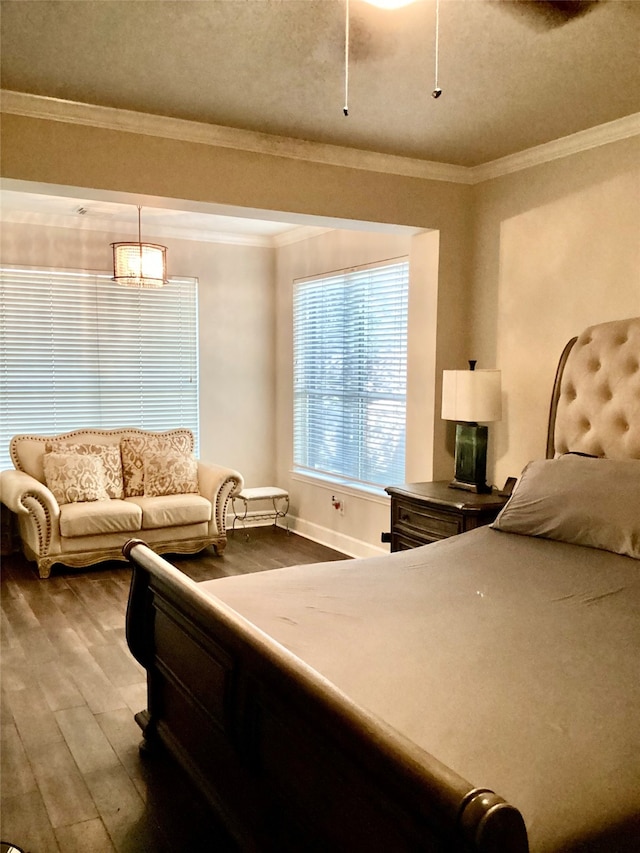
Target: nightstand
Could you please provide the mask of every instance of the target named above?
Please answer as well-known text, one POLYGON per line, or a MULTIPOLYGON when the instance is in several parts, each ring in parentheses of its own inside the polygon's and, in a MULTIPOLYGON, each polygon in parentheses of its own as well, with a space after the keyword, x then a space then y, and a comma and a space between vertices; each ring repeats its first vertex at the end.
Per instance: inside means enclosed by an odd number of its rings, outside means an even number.
POLYGON ((494 492, 486 494, 477 494, 449 487, 449 480, 423 483, 411 483, 387 487, 386 491, 391 497, 391 551, 409 549, 453 536, 492 522, 509 499, 494 492))

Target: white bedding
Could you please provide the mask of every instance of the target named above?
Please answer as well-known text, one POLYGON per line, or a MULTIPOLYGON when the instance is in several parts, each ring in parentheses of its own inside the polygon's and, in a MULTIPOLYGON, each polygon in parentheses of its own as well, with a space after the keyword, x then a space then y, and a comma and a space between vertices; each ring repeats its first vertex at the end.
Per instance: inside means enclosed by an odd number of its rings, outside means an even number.
POLYGON ((520 809, 527 825, 532 853, 640 850, 640 560, 585 547, 483 528, 431 545, 378 558, 332 562, 204 582, 199 587, 221 599, 328 678, 360 705, 375 713, 475 785, 489 787, 520 809))

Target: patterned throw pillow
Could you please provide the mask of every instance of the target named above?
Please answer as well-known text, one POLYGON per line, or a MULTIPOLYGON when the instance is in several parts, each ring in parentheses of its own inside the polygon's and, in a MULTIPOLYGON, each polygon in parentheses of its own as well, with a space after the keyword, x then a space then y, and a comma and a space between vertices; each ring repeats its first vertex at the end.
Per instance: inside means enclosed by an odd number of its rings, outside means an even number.
POLYGON ((99 456, 90 454, 85 455, 70 453, 57 453, 51 452, 44 455, 43 462, 46 484, 60 505, 77 502, 109 500, 110 498, 105 486, 105 474, 103 462, 99 456))
POLYGON ((190 435, 182 434, 163 436, 143 434, 123 437, 120 444, 123 470, 125 497, 141 496, 145 493, 144 484, 144 471, 143 454, 156 453, 168 453, 175 451, 182 453, 190 453, 192 449, 192 440, 190 435))
POLYGON ((80 455, 96 455, 103 461, 105 478, 105 486, 110 498, 122 499, 124 495, 124 486, 122 464, 119 444, 106 445, 96 444, 66 444, 61 441, 50 441, 45 446, 45 452, 64 453, 72 453, 80 455))
POLYGON ((144 496, 160 496, 176 494, 198 493, 198 462, 192 453, 171 452, 149 453, 143 455, 144 481, 144 496))

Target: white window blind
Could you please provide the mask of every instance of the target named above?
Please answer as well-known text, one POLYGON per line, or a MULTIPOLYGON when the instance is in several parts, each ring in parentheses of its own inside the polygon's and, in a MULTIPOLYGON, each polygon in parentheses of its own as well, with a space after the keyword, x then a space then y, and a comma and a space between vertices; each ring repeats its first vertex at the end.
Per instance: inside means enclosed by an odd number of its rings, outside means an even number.
POLYGON ((12 467, 7 449, 12 436, 20 433, 53 434, 79 428, 110 428, 132 427, 162 430, 178 427, 192 428, 198 437, 198 384, 197 279, 173 277, 163 289, 155 290, 125 288, 114 283, 108 274, 6 267, 0 269, 0 467, 12 467))
POLYGON ((405 448, 407 345, 408 261, 404 259, 348 270, 322 277, 296 282, 294 293, 294 470, 358 485, 381 486, 404 481, 405 448))

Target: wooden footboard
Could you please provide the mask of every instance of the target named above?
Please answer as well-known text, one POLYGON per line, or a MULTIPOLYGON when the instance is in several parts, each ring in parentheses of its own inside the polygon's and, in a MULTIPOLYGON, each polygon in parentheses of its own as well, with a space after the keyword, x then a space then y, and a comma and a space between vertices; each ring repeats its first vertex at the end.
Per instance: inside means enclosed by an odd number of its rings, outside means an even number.
POLYGON ((521 813, 490 790, 477 788, 357 705, 311 668, 220 601, 204 593, 191 580, 141 542, 133 539, 123 549, 133 568, 127 616, 127 640, 133 656, 147 669, 148 708, 136 717, 149 744, 158 741, 165 745, 191 776, 225 822, 243 850, 312 851, 481 851, 488 853, 523 853, 529 846, 521 813))

